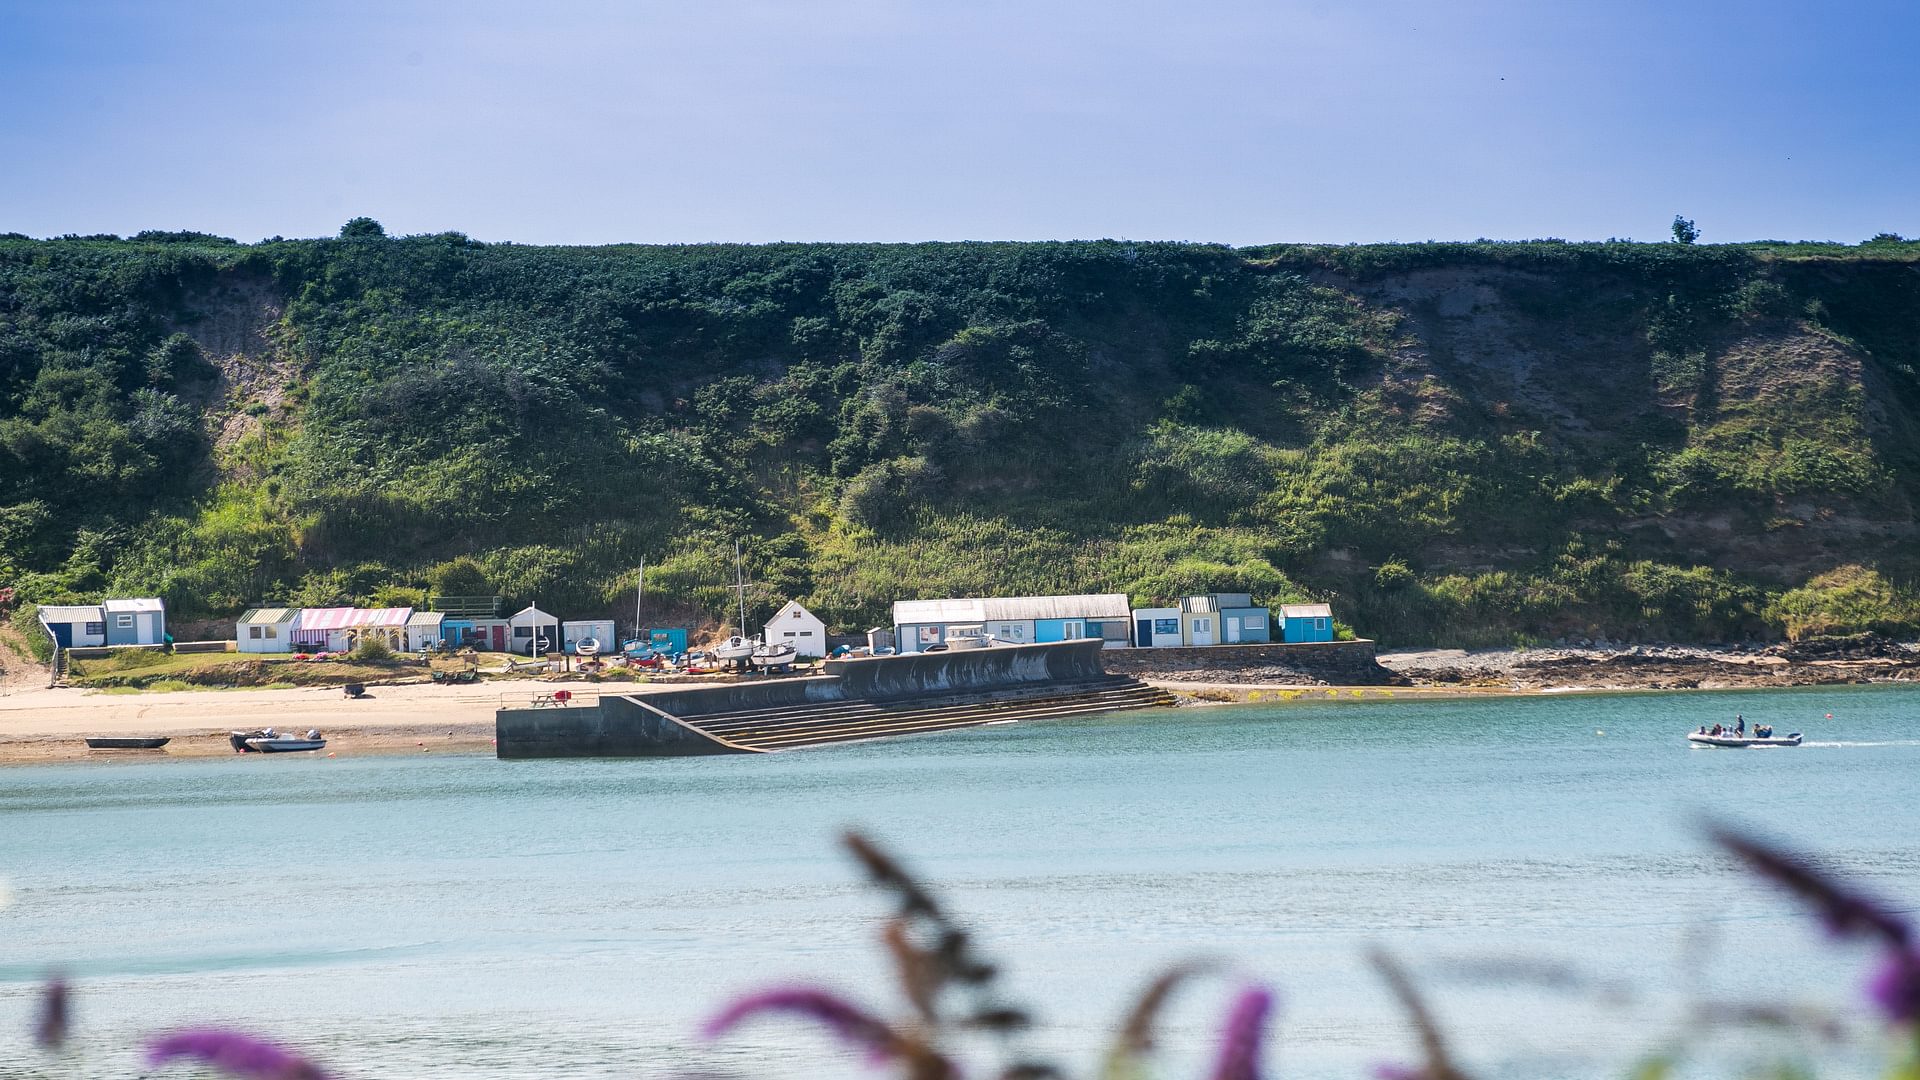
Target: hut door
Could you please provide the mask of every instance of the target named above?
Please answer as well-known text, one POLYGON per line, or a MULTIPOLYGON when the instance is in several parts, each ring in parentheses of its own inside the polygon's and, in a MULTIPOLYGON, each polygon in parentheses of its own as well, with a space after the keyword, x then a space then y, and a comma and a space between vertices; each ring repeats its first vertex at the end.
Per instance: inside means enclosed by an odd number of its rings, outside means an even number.
POLYGON ((505 651, 506 647, 505 628, 498 625, 492 626, 492 645, 493 651, 505 651))
POLYGON ((1230 643, 1237 643, 1241 641, 1241 619, 1237 617, 1225 617, 1225 642, 1230 643))

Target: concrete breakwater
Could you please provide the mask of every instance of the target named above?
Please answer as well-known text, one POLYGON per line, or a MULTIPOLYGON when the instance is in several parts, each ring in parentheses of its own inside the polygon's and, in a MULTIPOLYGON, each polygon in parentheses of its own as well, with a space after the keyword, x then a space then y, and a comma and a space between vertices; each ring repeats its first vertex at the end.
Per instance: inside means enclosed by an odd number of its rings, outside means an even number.
POLYGON ((1200 682, 1243 683, 1285 683, 1338 686, 1375 686, 1406 685, 1408 680, 1376 662, 1374 641, 1364 640, 1306 643, 1268 643, 1179 648, 1116 650, 1101 657, 1107 671, 1139 677, 1200 682))
POLYGON ((595 706, 500 709, 496 714, 497 755, 502 758, 601 756, 674 756, 762 752, 995 723, 1169 705, 1170 697, 1133 679, 1104 671, 1100 641, 1090 640, 978 650, 830 661, 819 676, 752 681, 647 694, 603 696, 595 706))

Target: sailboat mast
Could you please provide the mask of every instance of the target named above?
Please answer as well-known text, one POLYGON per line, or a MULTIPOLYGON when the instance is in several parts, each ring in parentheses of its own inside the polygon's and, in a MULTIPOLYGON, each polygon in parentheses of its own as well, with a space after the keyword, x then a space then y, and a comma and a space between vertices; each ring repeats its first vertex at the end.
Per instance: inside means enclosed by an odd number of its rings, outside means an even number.
POLYGON ((738 603, 739 634, 743 638, 747 636, 744 610, 744 582, 741 558, 740 542, 736 539, 734 543, 734 550, 736 566, 736 588, 738 603))
POLYGON ((637 639, 642 629, 642 607, 644 596, 644 577, 645 563, 643 558, 639 565, 636 599, 635 630, 635 635, 637 639))

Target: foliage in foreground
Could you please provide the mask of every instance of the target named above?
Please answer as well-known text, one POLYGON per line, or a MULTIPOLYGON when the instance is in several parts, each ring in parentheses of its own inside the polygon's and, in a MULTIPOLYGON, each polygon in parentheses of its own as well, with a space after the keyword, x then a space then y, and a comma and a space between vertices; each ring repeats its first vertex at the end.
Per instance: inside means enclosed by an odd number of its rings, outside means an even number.
MULTIPOLYGON (((974 938, 899 862, 859 834, 848 834, 845 844, 873 883, 891 895, 895 906, 880 935, 897 977, 900 1013, 892 1018, 826 989, 802 984, 757 991, 725 1005, 701 1031, 706 1041, 719 1040, 747 1021, 769 1016, 792 1016, 817 1026, 904 1080, 959 1080, 966 1076, 993 1076, 1001 1080, 1066 1080, 1067 1070, 1024 1053, 1019 1036, 1036 1022, 1033 1013, 1004 996, 1000 969, 980 953, 974 938), (966 1062, 965 1050, 987 1035, 995 1062, 966 1062)), ((1920 938, 1904 914, 1830 876, 1813 861, 1718 824, 1708 829, 1713 841, 1757 875, 1798 896, 1833 937, 1864 939, 1880 948, 1878 964, 1865 989, 1874 1010, 1896 1039, 1888 1080, 1920 1079, 1920 938)), ((257 1035, 218 1029, 185 1029, 157 1036, 148 1042, 147 1065, 155 1069, 188 1060, 244 1080, 324 1080, 329 1074, 319 1064, 257 1035)), ((1174 966, 1151 981, 1119 1026, 1096 1073, 1103 1080, 1144 1080, 1151 1075, 1159 1014, 1178 988, 1198 977, 1228 973, 1214 961, 1193 961, 1174 966)), ((1409 974, 1393 957, 1377 949, 1369 957, 1419 1036, 1419 1064, 1383 1064, 1374 1071, 1379 1080, 1469 1080, 1409 974)), ((1260 1080, 1277 996, 1270 986, 1251 982, 1238 991, 1224 1019, 1209 1080, 1260 1080)), ((42 1049, 57 1055, 69 1035, 72 989, 57 977, 46 985, 33 1039, 42 1049)), ((1680 1063, 1684 1050, 1668 1048, 1646 1054, 1632 1072, 1639 1080, 1662 1080, 1680 1063)), ((1776 1008, 1755 1005, 1734 1017, 1752 1023, 1792 1027, 1805 1022, 1776 1008)), ((1784 1063, 1774 1075, 1805 1075, 1784 1063)))
POLYGON ((1492 644, 1562 635, 1710 639, 1869 630, 1920 633, 1914 509, 1920 456, 1920 243, 1883 236, 1861 246, 1509 243, 1233 248, 1188 244, 1089 243, 542 248, 480 243, 458 234, 396 238, 360 218, 337 239, 240 244, 190 233, 40 241, 0 236, 0 576, 30 602, 157 592, 179 616, 231 613, 256 603, 411 603, 449 582, 578 615, 622 611, 645 558, 659 621, 708 621, 728 609, 731 539, 746 537, 757 610, 796 596, 842 629, 885 623, 890 600, 956 593, 1122 591, 1145 603, 1192 590, 1252 591, 1262 602, 1331 597, 1347 623, 1389 642, 1492 644))

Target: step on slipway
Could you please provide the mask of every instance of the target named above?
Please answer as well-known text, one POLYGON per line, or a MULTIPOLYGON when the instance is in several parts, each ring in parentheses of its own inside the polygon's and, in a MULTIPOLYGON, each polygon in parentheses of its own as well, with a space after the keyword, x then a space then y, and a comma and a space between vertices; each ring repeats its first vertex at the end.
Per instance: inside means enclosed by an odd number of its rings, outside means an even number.
POLYGON ((1022 694, 909 702, 842 701, 676 717, 682 724, 743 749, 765 752, 908 735, 926 734, 980 726, 1169 706, 1175 702, 1169 693, 1131 679, 1117 678, 1086 683, 1051 686, 1022 694))

